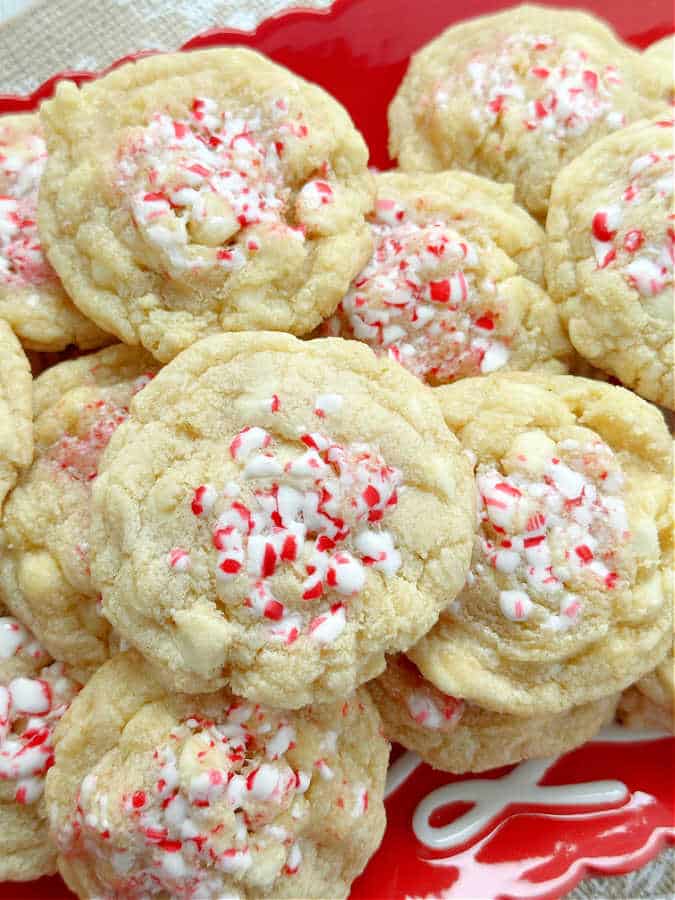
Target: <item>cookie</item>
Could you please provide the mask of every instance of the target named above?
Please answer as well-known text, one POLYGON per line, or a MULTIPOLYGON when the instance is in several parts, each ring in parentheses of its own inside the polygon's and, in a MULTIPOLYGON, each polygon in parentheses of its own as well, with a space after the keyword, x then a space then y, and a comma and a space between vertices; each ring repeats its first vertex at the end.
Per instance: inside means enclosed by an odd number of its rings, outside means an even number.
POLYGON ((650 61, 661 60, 671 65, 671 80, 672 78, 672 68, 675 45, 675 38, 672 34, 666 36, 650 45, 644 52, 644 57, 650 61))
POLYGON ((326 93, 252 51, 240 47, 154 56, 123 66, 80 89, 64 81, 41 110, 50 150, 40 201, 40 227, 50 260, 80 309, 127 344, 141 344, 164 362, 198 339, 216 332, 267 329, 306 334, 331 314, 371 251, 370 234, 363 216, 372 204, 373 184, 367 169, 368 149, 343 108, 326 93))
POLYGON ((37 114, 0 116, 0 317, 9 323, 25 347, 33 350, 58 351, 72 343, 84 349, 101 346, 110 341, 109 337, 83 315, 70 301, 53 269, 44 256, 36 222, 39 184, 48 155, 37 114))
POLYGON ((654 75, 661 80, 662 88, 662 94, 671 107, 675 102, 675 38, 672 34, 654 43, 644 51, 643 56, 646 62, 653 66, 654 75))
POLYGON ((369 344, 378 355, 388 354, 422 379, 434 385, 502 369, 565 371, 574 353, 562 330, 554 304, 542 289, 544 233, 528 214, 513 203, 513 189, 464 172, 411 175, 393 172, 376 175, 377 196, 371 226, 376 248, 365 268, 357 275, 333 317, 323 324, 321 333, 359 339, 369 344))
POLYGON ((663 80, 659 71, 626 45, 603 23, 585 13, 526 5, 452 26, 415 55, 389 109, 390 153, 407 171, 432 171, 460 167, 515 186, 517 200, 538 218, 545 218, 551 184, 560 169, 600 138, 640 118, 658 113, 665 105, 663 80))
POLYGON ((579 353, 593 365, 613 375, 642 396, 672 409, 674 404, 673 387, 673 258, 675 254, 675 215, 673 209, 673 119, 669 117, 641 122, 596 143, 560 173, 553 187, 547 226, 546 274, 549 290, 568 328, 571 341, 579 353))
POLYGON ((32 629, 54 658, 70 663, 79 673, 101 664, 109 656, 109 625, 101 615, 89 568, 89 527, 91 491, 97 476, 100 457, 116 427, 127 417, 129 400, 149 381, 157 367, 153 357, 137 349, 120 345, 52 367, 35 381, 35 455, 32 465, 23 472, 6 505, 0 532, 0 543, 5 545, 0 557, 0 593, 15 614, 32 629))
POLYGON ((444 694, 427 681, 404 655, 390 658, 384 673, 367 686, 382 718, 387 737, 418 753, 424 761, 437 769, 454 773, 479 772, 519 762, 526 759, 561 755, 591 739, 605 723, 612 719, 617 703, 617 694, 557 713, 522 717, 493 712, 444 694))
POLYGON ((19 469, 30 464, 33 451, 32 400, 32 377, 29 363, 21 345, 8 325, 0 318, 0 510, 8 493, 16 482, 19 469))
POLYGON ((209 695, 183 695, 165 691, 138 655, 132 651, 113 658, 97 672, 73 704, 57 733, 56 763, 48 778, 47 793, 51 830, 59 849, 59 868, 69 887, 82 898, 117 896, 132 898, 189 896, 200 897, 257 898, 346 898, 350 885, 379 845, 385 826, 383 796, 389 746, 380 733, 380 719, 366 692, 360 692, 332 705, 313 705, 297 712, 283 712, 251 704, 225 690, 209 695))
POLYGON ((630 688, 622 695, 617 714, 619 721, 626 727, 636 729, 655 729, 667 731, 675 734, 674 688, 673 659, 671 654, 668 659, 634 686, 630 688))
POLYGON ((443 613, 436 627, 408 653, 425 677, 445 693, 496 712, 522 716, 551 715, 622 690, 652 669, 665 655, 672 639, 671 518, 670 504, 671 440, 659 411, 623 388, 572 376, 542 376, 514 373, 467 380, 435 390, 448 424, 475 458, 479 516, 471 569, 464 589, 443 613))
POLYGON ((130 420, 112 437, 93 495, 92 571, 103 598, 103 611, 120 635, 160 667, 160 675, 176 689, 197 692, 228 685, 247 698, 285 708, 340 698, 384 669, 384 653, 407 648, 435 623, 441 609, 463 584, 470 558, 474 510, 470 467, 454 436, 448 432, 433 394, 395 362, 376 358, 364 344, 331 339, 302 342, 288 335, 263 332, 215 336, 196 344, 167 366, 132 403, 130 420))
POLYGON ((631 687, 622 695, 618 711, 618 718, 625 726, 632 728, 657 728, 675 733, 675 664, 673 656, 673 642, 664 660, 652 671, 631 687))
POLYGON ((31 880, 56 871, 56 851, 48 837, 47 817, 43 794, 46 773, 54 761, 53 730, 80 687, 70 676, 63 664, 53 662, 31 633, 0 604, 0 882, 31 880))

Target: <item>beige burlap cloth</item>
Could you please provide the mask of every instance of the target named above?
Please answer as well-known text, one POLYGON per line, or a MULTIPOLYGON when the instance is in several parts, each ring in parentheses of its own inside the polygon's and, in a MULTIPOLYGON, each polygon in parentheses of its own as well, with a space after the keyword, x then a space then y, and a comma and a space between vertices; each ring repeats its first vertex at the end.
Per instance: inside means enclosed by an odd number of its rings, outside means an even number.
MULTIPOLYGON (((27 11, 0 27, 0 93, 24 93, 32 90, 56 72, 66 69, 99 69, 132 51, 149 48, 170 50, 176 48, 197 33, 216 26, 252 29, 263 19, 292 6, 324 8, 330 5, 330 0, 304 0, 300 3, 283 0, 164 0, 47 0, 33 4, 27 11)), ((640 870, 625 876, 586 879, 568 896, 577 900, 581 898, 672 898, 675 894, 675 851, 671 848, 640 870)))

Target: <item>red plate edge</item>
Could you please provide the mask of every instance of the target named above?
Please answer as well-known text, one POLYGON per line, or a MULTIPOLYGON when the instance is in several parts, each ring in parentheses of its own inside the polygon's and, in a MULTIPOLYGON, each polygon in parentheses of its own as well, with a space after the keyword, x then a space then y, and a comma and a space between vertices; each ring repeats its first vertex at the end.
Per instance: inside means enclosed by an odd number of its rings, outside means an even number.
MULTIPOLYGON (((235 44, 256 48, 304 77, 325 87, 348 109, 371 149, 371 163, 382 168, 392 165, 386 151, 386 109, 404 73, 409 55, 454 21, 505 8, 508 4, 495 0, 427 0, 423 5, 404 0, 336 0, 330 8, 321 10, 298 8, 283 11, 265 20, 254 31, 214 28, 195 36, 180 48, 187 50, 235 44)), ((645 0, 640 4, 612 4, 605 0, 588 0, 583 9, 606 18, 623 38, 641 49, 673 32, 672 11, 668 0, 645 0)), ((675 843, 675 828, 656 830, 642 848, 622 858, 598 860, 581 858, 573 863, 553 894, 544 891, 536 896, 544 900, 568 892, 590 873, 621 874, 636 870, 655 857, 665 845, 675 843)), ((53 76, 28 95, 0 94, 0 114, 31 111, 52 94, 58 81, 67 79, 81 84, 125 63, 159 51, 145 50, 122 57, 102 72, 66 70, 53 76)), ((0 887, 0 896, 7 900, 67 897, 66 891, 57 877, 21 885, 13 883, 11 896, 0 887)), ((553 0, 548 6, 566 7, 564 0, 553 0)))

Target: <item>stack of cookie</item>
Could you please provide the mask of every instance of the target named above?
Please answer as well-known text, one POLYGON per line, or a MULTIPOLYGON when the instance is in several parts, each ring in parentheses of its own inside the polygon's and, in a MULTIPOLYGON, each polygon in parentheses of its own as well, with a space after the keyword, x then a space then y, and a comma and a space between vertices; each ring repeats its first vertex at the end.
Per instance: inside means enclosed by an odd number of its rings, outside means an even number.
POLYGON ((382 839, 389 740, 396 740, 442 770, 465 773, 564 751, 588 739, 614 715, 620 693, 634 684, 623 708, 672 703, 672 604, 671 439, 656 402, 672 408, 672 155, 665 102, 670 79, 588 16, 529 7, 452 28, 416 56, 391 108, 391 147, 401 170, 372 175, 364 142, 337 101, 251 50, 223 49, 144 58, 83 87, 63 82, 37 116, 6 117, 0 129, 0 879, 29 879, 57 869, 80 898, 344 897, 382 839))

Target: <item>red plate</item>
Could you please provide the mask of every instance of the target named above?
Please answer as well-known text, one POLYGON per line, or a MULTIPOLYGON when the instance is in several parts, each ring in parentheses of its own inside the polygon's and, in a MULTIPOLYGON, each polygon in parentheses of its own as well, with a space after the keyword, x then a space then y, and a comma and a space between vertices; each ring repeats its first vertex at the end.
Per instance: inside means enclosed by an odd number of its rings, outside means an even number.
MULTIPOLYGON (((653 858, 665 843, 675 843, 675 781, 672 764, 675 738, 610 729, 601 738, 557 760, 532 761, 472 778, 455 778, 418 764, 412 754, 399 754, 391 770, 387 832, 382 846, 354 887, 351 900, 394 900, 410 895, 461 898, 557 898, 569 890, 589 871, 626 874, 653 858)), ((506 3, 489 0, 338 0, 329 11, 290 11, 266 21, 253 33, 214 30, 191 39, 184 50, 237 43, 254 47, 306 78, 321 84, 346 106, 370 145, 372 164, 383 168, 390 164, 386 150, 386 109, 406 68, 410 54, 452 22, 505 7, 506 3)), ((641 48, 673 31, 670 0, 643 0, 639 4, 586 0, 584 7, 608 19, 624 38, 641 48)), ((0 900, 62 900, 70 896, 58 878, 21 885, 0 885, 0 900)), ((66 72, 53 77, 30 96, 0 96, 0 113, 33 110, 61 78, 83 81, 96 77, 94 72, 66 72)))

